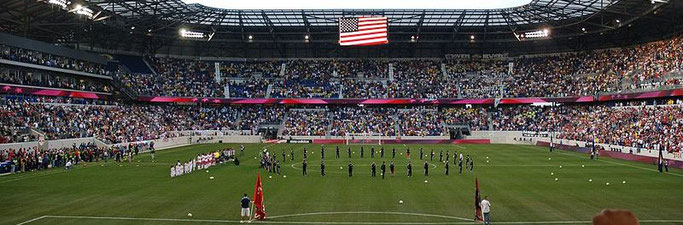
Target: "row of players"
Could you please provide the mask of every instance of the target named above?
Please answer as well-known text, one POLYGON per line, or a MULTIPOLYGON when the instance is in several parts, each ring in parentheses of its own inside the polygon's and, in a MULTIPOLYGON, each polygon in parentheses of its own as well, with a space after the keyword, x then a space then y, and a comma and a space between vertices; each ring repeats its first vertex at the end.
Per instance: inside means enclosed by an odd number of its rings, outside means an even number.
MULTIPOLYGON (((280 163, 275 154, 270 154, 266 148, 261 154, 260 168, 263 168, 272 173, 281 174, 280 163)), ((463 161, 465 162, 464 166, 471 171, 473 171, 474 165, 474 161, 469 155, 463 156, 462 152, 458 155, 457 150, 453 152, 453 166, 457 165, 461 174, 463 170, 463 161)), ((449 175, 450 168, 449 164, 450 158, 450 152, 446 150, 444 162, 444 152, 442 149, 439 154, 439 161, 444 163, 445 174, 449 175)), ((302 175, 306 176, 307 174, 308 165, 307 158, 308 152, 305 147, 303 150, 302 175)), ((321 162, 320 167, 322 176, 325 176, 325 165, 324 161, 325 155, 325 149, 323 145, 321 148, 321 162)), ((382 179, 384 179, 386 172, 386 162, 383 161, 380 167, 382 179)), ((377 166, 374 161, 371 166, 372 177, 376 177, 377 166)), ((429 170, 429 164, 426 160, 423 167, 425 176, 428 176, 429 170)), ((350 178, 353 174, 353 165, 350 161, 347 167, 350 178)), ((409 162, 407 166, 407 175, 412 177, 412 164, 409 162)), ((395 167, 392 161, 389 166, 392 177, 395 172, 395 167)), ((294 162, 295 158, 294 151, 290 149, 290 160, 294 162)), ((420 160, 427 156, 421 147, 420 152, 420 160)), ((336 158, 340 158, 340 150, 337 145, 335 153, 336 158)), ((371 158, 374 158, 376 152, 373 146, 370 151, 371 158)), ((287 157, 284 151, 281 151, 282 161, 286 161, 287 157)), ((347 156, 351 159, 352 153, 350 146, 347 150, 347 156)), ((433 149, 430 153, 430 161, 433 161, 435 154, 433 149)), ((382 147, 379 152, 381 158, 384 158, 384 147, 382 147)), ((365 150, 362 146, 360 152, 360 157, 363 158, 365 150)), ((392 148, 392 158, 396 158, 396 149, 392 148)), ((410 159, 410 150, 409 147, 406 151, 406 157, 410 159)))
POLYGON ((236 164, 238 164, 237 160, 235 156, 235 150, 231 149, 227 149, 220 151, 210 152, 199 154, 194 158, 183 163, 179 159, 175 165, 171 166, 170 173, 171 178, 180 176, 191 173, 197 170, 207 169, 212 166, 216 165, 216 163, 224 163, 228 161, 236 161, 236 164))

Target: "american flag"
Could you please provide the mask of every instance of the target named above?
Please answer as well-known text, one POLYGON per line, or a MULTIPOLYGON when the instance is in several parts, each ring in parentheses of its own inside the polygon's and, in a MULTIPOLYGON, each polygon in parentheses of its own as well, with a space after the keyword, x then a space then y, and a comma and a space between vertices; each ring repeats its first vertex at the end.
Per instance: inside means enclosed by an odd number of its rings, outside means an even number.
POLYGON ((387 34, 387 17, 343 17, 339 19, 339 44, 342 46, 361 46, 385 44, 388 43, 387 34))

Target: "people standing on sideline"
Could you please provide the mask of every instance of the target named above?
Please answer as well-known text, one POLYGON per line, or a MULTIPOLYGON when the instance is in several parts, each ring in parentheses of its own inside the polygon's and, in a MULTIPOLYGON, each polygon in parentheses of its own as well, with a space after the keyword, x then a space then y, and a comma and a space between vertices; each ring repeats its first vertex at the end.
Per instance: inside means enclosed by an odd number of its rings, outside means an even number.
POLYGON ((483 200, 481 201, 480 205, 483 215, 483 224, 485 225, 489 225, 491 224, 490 217, 490 207, 491 205, 488 199, 488 196, 485 196, 483 200))
POLYGON ((250 204, 251 200, 248 198, 246 192, 245 194, 244 192, 243 197, 240 201, 241 209, 241 219, 240 223, 241 223, 246 220, 249 220, 250 214, 250 204))
POLYGON ((427 176, 428 176, 428 169, 429 169, 427 161, 426 160, 423 167, 424 169, 424 175, 427 176))
POLYGON ((307 175, 307 161, 308 160, 304 159, 302 165, 302 171, 303 169, 302 175, 305 176, 307 175))
POLYGON ((353 171, 353 163, 352 165, 351 161, 349 161, 348 168, 348 173, 349 177, 352 177, 353 171))

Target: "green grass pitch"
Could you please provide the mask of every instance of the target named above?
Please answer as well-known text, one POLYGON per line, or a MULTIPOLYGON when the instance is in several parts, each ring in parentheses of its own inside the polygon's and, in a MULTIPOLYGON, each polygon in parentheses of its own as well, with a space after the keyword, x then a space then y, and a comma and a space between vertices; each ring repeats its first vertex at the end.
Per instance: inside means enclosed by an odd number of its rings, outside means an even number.
POLYGON ((346 156, 347 145, 340 145, 341 159, 335 159, 335 145, 325 145, 327 176, 320 177, 320 145, 306 144, 246 144, 246 156, 241 157, 242 165, 218 165, 206 170, 171 179, 169 175, 170 166, 178 160, 185 161, 199 153, 230 146, 239 149, 239 144, 203 144, 158 151, 154 163, 148 154, 138 155, 132 163, 103 162, 77 165, 73 170, 54 169, 0 177, 0 201, 3 205, 0 215, 0 224, 128 224, 206 224, 239 222, 239 200, 245 191, 252 199, 257 171, 262 174, 269 223, 288 224, 471 224, 474 212, 474 180, 478 176, 482 196, 489 196, 492 206, 492 219, 495 224, 588 224, 591 217, 605 208, 631 209, 644 224, 683 224, 683 171, 676 169, 667 174, 658 174, 652 165, 605 158, 591 161, 587 155, 559 150, 551 153, 545 148, 515 145, 410 145, 414 170, 412 178, 406 177, 405 145, 384 145, 386 158, 370 158, 369 146, 365 146, 365 158, 359 158, 360 145, 351 145, 354 153, 351 159, 346 156), (255 158, 264 146, 280 158, 281 151, 295 150, 295 162, 289 160, 281 163, 284 177, 272 175, 258 168, 258 162, 255 158), (443 163, 437 162, 439 150, 469 154, 475 161, 474 172, 457 173, 458 167, 451 164, 451 176, 445 176, 443 163), (389 162, 394 161, 397 168, 396 174, 385 179, 370 177, 370 165, 373 160, 380 165, 382 160, 389 162), (436 155, 428 178, 423 176, 422 163, 418 155, 421 146, 426 154, 434 148, 436 155), (308 148, 309 174, 306 178, 300 174, 303 147, 308 148), (348 178, 346 167, 350 159, 355 166, 353 178, 348 178), (395 146, 398 156, 392 160, 390 151, 395 146))

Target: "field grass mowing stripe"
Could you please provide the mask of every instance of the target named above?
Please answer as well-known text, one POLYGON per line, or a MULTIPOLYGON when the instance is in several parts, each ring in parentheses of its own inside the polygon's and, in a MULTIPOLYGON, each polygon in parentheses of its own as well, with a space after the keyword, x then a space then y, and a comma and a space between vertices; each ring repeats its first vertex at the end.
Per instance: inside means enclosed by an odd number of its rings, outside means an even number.
MULTIPOLYGON (((103 220, 143 221, 156 222, 173 222, 204 223, 241 223, 241 221, 233 220, 200 219, 185 219, 163 218, 126 217, 98 216, 63 216, 46 215, 16 224, 19 225, 23 225, 47 218, 58 219, 80 219, 103 220)), ((462 220, 468 220, 468 222, 332 222, 294 221, 252 221, 256 224, 352 224, 356 225, 363 224, 397 224, 402 225, 425 224, 459 224, 457 225, 474 224, 470 219, 458 218, 462 220)), ((591 224, 593 221, 501 221, 494 223, 498 224, 591 224)), ((667 223, 681 223, 683 220, 641 220, 640 223, 648 224, 667 223)), ((427 214, 414 214, 420 216, 424 215, 435 216, 427 214)), ((396 212, 385 212, 389 214, 396 212)), ((275 218, 276 216, 270 217, 275 218)))

